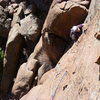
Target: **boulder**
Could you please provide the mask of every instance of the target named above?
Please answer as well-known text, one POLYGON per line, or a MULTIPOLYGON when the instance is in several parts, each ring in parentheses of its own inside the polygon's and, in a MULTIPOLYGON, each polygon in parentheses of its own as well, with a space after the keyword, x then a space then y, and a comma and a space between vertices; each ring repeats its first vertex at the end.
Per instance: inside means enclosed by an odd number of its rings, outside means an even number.
POLYGON ((11 94, 12 93, 13 94, 13 98, 17 99, 15 100, 19 100, 19 98, 20 98, 29 91, 32 85, 32 83, 34 80, 35 74, 36 76, 36 71, 38 67, 38 61, 34 59, 32 59, 27 63, 22 64, 20 68, 19 69, 18 74, 17 72, 17 77, 16 77, 12 90, 11 94))
POLYGON ((56 34, 56 35, 61 37, 66 40, 67 40, 69 36, 70 30, 73 25, 77 25, 78 24, 83 23, 88 13, 87 9, 86 7, 79 4, 75 2, 71 1, 65 2, 66 1, 59 3, 54 6, 55 7, 50 8, 50 9, 44 24, 43 26, 42 33, 43 33, 47 32, 56 34))
POLYGON ((27 0, 11 0, 12 3, 19 3, 27 0))
POLYGON ((9 0, 0 0, 0 5, 5 8, 5 7, 9 5, 9 0))
POLYGON ((83 5, 88 8, 91 1, 92 0, 53 0, 51 7, 51 8, 55 6, 55 5, 64 1, 72 1, 77 3, 83 5))
POLYGON ((14 26, 14 24, 19 23, 20 23, 20 20, 24 18, 24 15, 23 8, 20 6, 14 10, 13 8, 12 8, 14 12, 12 12, 13 16, 13 18, 11 26, 14 26))
POLYGON ((35 46, 39 39, 42 26, 42 21, 33 15, 31 14, 29 15, 23 19, 21 20, 20 25, 21 23, 20 30, 19 31, 22 36, 24 36, 25 42, 26 46, 25 44, 26 51, 28 55, 29 56, 33 51, 35 46))
POLYGON ((15 24, 11 30, 10 31, 8 39, 6 46, 4 61, 4 65, 3 74, 0 87, 0 91, 2 91, 2 94, 5 94, 8 90, 10 87, 10 86, 13 82, 13 80, 15 76, 18 69, 18 65, 20 52, 22 50, 23 38, 19 33, 19 26, 20 28, 19 24, 15 24))
POLYGON ((14 25, 10 31, 7 43, 5 52, 4 65, 3 75, 1 83, 0 90, 4 95, 7 91, 8 93, 9 88, 13 87, 12 86, 11 84, 13 83, 13 79, 14 79, 17 73, 17 71, 19 67, 22 62, 21 61, 21 57, 20 59, 22 52, 23 54, 23 49, 24 47, 28 52, 28 57, 30 53, 34 50, 34 46, 35 46, 40 36, 41 25, 39 19, 32 15, 30 15, 28 16, 19 23, 14 24, 14 25), (25 44, 25 47, 24 46, 25 44))
POLYGON ((6 19, 8 18, 6 18, 7 16, 5 12, 4 13, 4 9, 1 5, 0 7, 0 36, 5 37, 7 38, 11 25, 11 18, 6 19))
POLYGON ((0 7, 0 17, 1 15, 0 20, 0 24, 4 24, 3 23, 6 19, 6 15, 4 11, 4 9, 1 5, 0 7))
POLYGON ((35 41, 35 38, 36 40, 39 35, 40 37, 40 33, 42 25, 42 21, 33 15, 31 14, 29 15, 23 19, 21 20, 20 25, 21 23, 20 30, 20 34, 27 37, 31 40, 35 41))
POLYGON ((13 86, 11 92, 12 97, 10 98, 14 98, 19 100, 22 96, 26 94, 34 84, 35 78, 36 77, 39 66, 40 66, 38 60, 35 58, 39 53, 41 49, 42 45, 42 38, 40 38, 40 40, 37 44, 35 48, 33 53, 31 54, 26 63, 22 64, 20 67, 16 76, 18 76, 16 78, 13 86))
POLYGON ((29 4, 31 5, 27 6, 26 11, 25 9, 24 13, 26 16, 32 13, 36 13, 37 9, 36 5, 34 4, 29 4))
POLYGON ((23 11, 25 11, 28 5, 26 1, 22 1, 24 2, 20 2, 19 7, 20 5, 23 9, 23 11))
POLYGON ((7 7, 8 10, 10 15, 13 16, 13 15, 15 11, 14 10, 19 7, 19 5, 15 3, 11 4, 7 7))

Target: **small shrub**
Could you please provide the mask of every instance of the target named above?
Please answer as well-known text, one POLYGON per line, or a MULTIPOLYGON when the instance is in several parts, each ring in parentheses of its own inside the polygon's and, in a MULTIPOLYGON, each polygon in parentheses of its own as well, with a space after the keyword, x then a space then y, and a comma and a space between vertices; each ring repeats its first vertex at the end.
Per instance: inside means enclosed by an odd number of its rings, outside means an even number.
POLYGON ((0 50, 0 81, 1 79, 3 68, 3 64, 4 52, 1 47, 0 50))

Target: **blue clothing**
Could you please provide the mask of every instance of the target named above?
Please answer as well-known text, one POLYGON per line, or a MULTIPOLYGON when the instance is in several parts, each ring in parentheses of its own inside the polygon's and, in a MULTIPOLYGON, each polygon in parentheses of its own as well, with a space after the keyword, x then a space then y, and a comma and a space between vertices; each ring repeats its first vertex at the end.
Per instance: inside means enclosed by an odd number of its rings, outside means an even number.
POLYGON ((74 42, 77 41, 77 40, 82 33, 82 30, 83 24, 78 24, 80 25, 74 26, 71 28, 70 36, 71 38, 74 42), (78 27, 80 30, 80 32, 77 32, 78 27))

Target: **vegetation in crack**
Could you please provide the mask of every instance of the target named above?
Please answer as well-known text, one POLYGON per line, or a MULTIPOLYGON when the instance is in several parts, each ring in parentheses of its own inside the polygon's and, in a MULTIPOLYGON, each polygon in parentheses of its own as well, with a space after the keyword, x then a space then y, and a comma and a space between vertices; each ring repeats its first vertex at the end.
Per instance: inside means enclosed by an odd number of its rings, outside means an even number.
POLYGON ((4 52, 1 47, 0 50, 0 81, 1 79, 3 67, 3 64, 4 52))

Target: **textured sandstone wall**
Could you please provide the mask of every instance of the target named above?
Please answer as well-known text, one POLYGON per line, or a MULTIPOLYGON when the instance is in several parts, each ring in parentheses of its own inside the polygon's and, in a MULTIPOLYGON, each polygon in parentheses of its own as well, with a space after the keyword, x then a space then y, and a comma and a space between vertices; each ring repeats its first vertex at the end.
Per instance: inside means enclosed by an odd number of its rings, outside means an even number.
POLYGON ((71 48, 71 49, 66 52, 65 53, 56 66, 56 67, 44 75, 41 80, 41 84, 35 87, 25 96, 20 100, 31 100, 31 98, 34 100, 38 99, 41 100, 65 100, 63 99, 70 100, 99 100, 100 98, 100 22, 100 4, 99 0, 92 0, 91 6, 93 7, 90 11, 86 21, 88 25, 87 29, 79 39, 71 48), (93 11, 95 12, 92 12, 93 11))
POLYGON ((0 99, 5 100, 19 100, 21 97, 21 100, 65 100, 63 99, 70 100, 100 100, 100 4, 99 0, 52 0, 36 0, 1 0, 0 3, 0 47, 4 48, 5 52, 3 70, 2 80, 0 82, 0 99), (80 24, 84 22, 87 25, 83 27, 83 33, 80 37, 77 42, 73 43, 69 36, 70 30, 73 25, 80 24), (5 44, 7 45, 2 45, 5 44))

